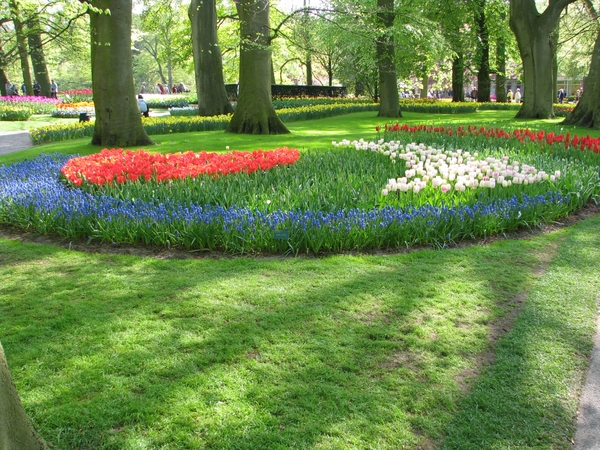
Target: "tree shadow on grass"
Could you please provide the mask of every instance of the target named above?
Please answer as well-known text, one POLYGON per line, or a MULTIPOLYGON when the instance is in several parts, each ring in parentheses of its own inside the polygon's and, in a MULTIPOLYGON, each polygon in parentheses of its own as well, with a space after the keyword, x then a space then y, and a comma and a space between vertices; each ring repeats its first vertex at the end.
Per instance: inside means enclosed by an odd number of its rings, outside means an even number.
POLYGON ((596 274, 600 272, 600 236, 596 233, 600 217, 596 216, 569 229, 564 240, 560 242, 557 254, 535 290, 531 295, 512 329, 500 342, 496 350, 495 363, 486 369, 476 382, 472 391, 462 403, 460 412, 448 429, 448 436, 442 448, 480 449, 485 448, 571 448, 577 399, 593 344, 594 322, 593 317, 597 309, 599 286, 596 274))
MULTIPOLYGON (((531 289, 538 253, 546 248, 546 243, 505 241, 492 246, 440 252, 430 251, 385 256, 340 256, 318 259, 272 260, 233 259, 172 261, 112 255, 86 255, 46 246, 2 250, 3 257, 9 254, 15 278, 1 282, 5 298, 0 297, 0 328, 7 355, 25 403, 45 437, 61 448, 279 448, 323 446, 333 448, 411 448, 433 446, 446 432, 463 394, 456 378, 477 367, 477 359, 489 346, 489 324, 506 313, 506 300, 531 289)), ((499 387, 493 382, 475 387, 468 399, 488 395, 499 387)), ((569 329, 562 334, 576 347, 586 344, 584 335, 569 329)), ((530 335, 528 341, 507 345, 509 355, 537 339, 530 335)), ((531 415, 543 418, 547 405, 533 404, 531 415)), ((570 413, 558 403, 554 409, 560 417, 570 413)), ((520 371, 523 385, 535 373, 520 371)), ((499 346, 496 358, 500 361, 504 347, 499 346)), ((561 325, 554 318, 549 329, 561 325)))

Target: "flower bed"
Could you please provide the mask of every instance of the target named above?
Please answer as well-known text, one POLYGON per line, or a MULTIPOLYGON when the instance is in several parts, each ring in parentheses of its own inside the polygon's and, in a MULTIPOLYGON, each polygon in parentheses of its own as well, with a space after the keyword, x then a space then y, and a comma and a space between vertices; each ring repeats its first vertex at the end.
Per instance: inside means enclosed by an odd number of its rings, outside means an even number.
POLYGON ((338 146, 326 151, 306 151, 293 165, 281 160, 272 168, 232 171, 225 168, 237 158, 227 153, 215 165, 219 170, 191 177, 186 159, 206 161, 206 153, 155 157, 167 162, 174 157, 178 162, 172 166, 183 169, 178 175, 159 180, 158 171, 146 169, 131 177, 117 157, 125 157, 137 167, 148 167, 149 154, 145 152, 104 152, 89 160, 47 155, 10 166, 0 166, 0 221, 33 231, 106 242, 142 244, 239 253, 273 252, 280 248, 274 232, 281 231, 286 250, 293 254, 395 248, 417 245, 441 246, 467 238, 513 231, 522 226, 532 227, 574 212, 600 193, 600 156, 596 151, 596 139, 521 131, 511 132, 478 127, 436 128, 389 125, 386 132, 389 139, 338 146), (84 160, 91 166, 102 161, 100 182, 94 183, 93 176, 76 175, 70 182, 61 181, 61 169, 68 179, 70 166, 80 166, 84 160), (213 173, 229 173, 222 177, 213 173))
POLYGON ((7 108, 11 107, 26 108, 30 111, 30 114, 49 114, 61 100, 37 96, 8 96, 6 97, 0 97, 0 107, 7 108))
POLYGON ((84 182, 102 186, 106 183, 115 183, 120 184, 130 181, 161 182, 182 179, 193 179, 206 174, 218 176, 241 172, 252 173, 258 170, 268 170, 278 165, 286 165, 294 163, 299 157, 299 151, 283 148, 277 150, 266 152, 259 150, 251 152, 234 152, 223 154, 211 152, 195 153, 191 152, 168 154, 151 153, 143 150, 133 151, 126 151, 122 149, 104 149, 100 153, 84 157, 75 158, 68 161, 61 170, 62 175, 71 183, 80 187, 84 182))

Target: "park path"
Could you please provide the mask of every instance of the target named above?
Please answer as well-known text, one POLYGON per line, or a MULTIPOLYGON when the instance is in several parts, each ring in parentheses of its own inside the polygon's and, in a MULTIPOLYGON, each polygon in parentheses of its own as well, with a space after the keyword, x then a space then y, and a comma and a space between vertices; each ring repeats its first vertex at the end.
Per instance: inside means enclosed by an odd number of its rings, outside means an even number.
POLYGON ((0 132, 0 155, 6 154, 26 149, 32 147, 32 143, 30 137, 29 131, 16 131, 12 132, 0 132))

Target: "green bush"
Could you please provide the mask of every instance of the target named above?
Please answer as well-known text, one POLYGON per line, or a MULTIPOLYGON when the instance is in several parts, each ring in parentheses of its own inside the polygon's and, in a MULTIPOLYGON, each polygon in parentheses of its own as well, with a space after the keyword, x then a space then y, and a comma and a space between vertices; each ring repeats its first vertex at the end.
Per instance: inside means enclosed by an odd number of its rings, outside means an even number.
POLYGON ((178 107, 178 108, 187 107, 190 103, 187 99, 181 98, 173 98, 169 99, 159 99, 161 100, 148 99, 146 102, 149 108, 154 109, 166 109, 178 107))
POLYGON ((191 116, 198 115, 198 108, 194 107, 176 107, 172 108, 169 108, 169 112, 171 116, 191 116))

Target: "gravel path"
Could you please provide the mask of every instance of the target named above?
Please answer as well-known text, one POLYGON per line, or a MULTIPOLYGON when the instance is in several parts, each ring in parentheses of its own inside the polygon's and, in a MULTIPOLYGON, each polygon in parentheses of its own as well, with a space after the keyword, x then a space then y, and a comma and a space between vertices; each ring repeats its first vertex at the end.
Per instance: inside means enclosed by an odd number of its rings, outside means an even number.
POLYGON ((30 136, 28 131, 16 131, 14 132, 4 132, 0 133, 0 155, 6 154, 22 150, 29 148, 33 145, 31 141, 30 136))

